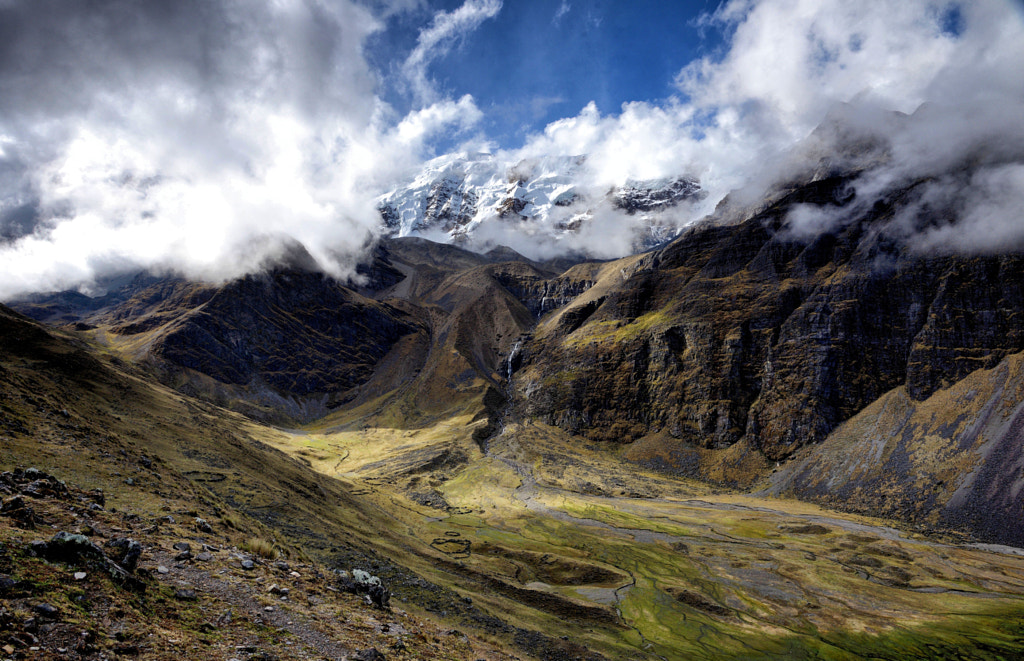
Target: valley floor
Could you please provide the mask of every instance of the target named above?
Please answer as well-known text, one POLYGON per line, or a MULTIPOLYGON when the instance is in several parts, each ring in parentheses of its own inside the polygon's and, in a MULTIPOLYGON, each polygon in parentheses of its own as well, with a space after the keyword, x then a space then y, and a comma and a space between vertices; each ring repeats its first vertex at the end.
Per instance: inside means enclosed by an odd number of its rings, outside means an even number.
POLYGON ((701 483, 641 471, 550 427, 531 423, 510 425, 479 448, 450 440, 467 421, 450 421, 432 429, 396 430, 365 427, 355 431, 322 427, 298 433, 267 432, 265 440, 352 486, 352 492, 394 515, 393 527, 429 546, 424 574, 472 597, 474 603, 521 628, 571 640, 592 653, 612 658, 781 658, 1018 658, 1024 651, 1024 552, 1007 547, 987 548, 899 529, 891 522, 829 511, 798 501, 718 490, 701 483))

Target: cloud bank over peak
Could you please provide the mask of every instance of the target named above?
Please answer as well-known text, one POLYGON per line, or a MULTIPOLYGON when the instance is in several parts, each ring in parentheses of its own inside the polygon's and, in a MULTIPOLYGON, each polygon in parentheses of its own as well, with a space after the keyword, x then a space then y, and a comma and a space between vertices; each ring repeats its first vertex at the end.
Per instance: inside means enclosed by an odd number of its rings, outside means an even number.
POLYGON ((480 119, 472 98, 435 98, 401 118, 379 98, 377 74, 362 55, 365 40, 385 26, 368 8, 346 0, 296 0, 211 3, 199 0, 68 3, 55 0, 17 0, 0 4, 0 239, 0 299, 28 291, 76 287, 115 270, 137 268, 166 269, 215 280, 256 269, 284 236, 302 243, 322 266, 342 277, 348 275, 380 222, 370 192, 423 158, 425 146, 436 134, 464 130, 480 119))
POLYGON ((937 119, 900 137, 891 135, 907 164, 928 160, 943 152, 953 159, 986 134, 1020 140, 1019 121, 1024 80, 1016 71, 1024 51, 1024 21, 1012 4, 999 0, 968 3, 869 1, 851 4, 837 0, 779 0, 768 2, 733 0, 703 21, 724 27, 730 35, 727 51, 720 58, 706 57, 682 67, 675 82, 680 95, 661 103, 629 103, 617 115, 601 116, 592 104, 575 116, 552 123, 524 147, 523 153, 587 153, 595 180, 601 184, 687 173, 697 176, 710 193, 709 204, 792 158, 790 152, 833 112, 845 112, 844 121, 860 123, 860 130, 889 134, 894 127, 884 118, 888 112, 914 113, 922 104, 930 104, 937 119), (946 136, 914 135, 935 130, 939 123, 946 123, 946 136))
MULTIPOLYGON (((755 201, 772 182, 836 158, 839 132, 873 137, 885 154, 885 167, 872 167, 856 185, 864 197, 900 181, 935 176, 934 197, 963 210, 964 223, 936 229, 920 245, 974 244, 973 235, 1016 237, 1014 227, 998 220, 1024 209, 1020 168, 1024 151, 1024 78, 1024 19, 1017 0, 864 0, 730 0, 698 22, 726 36, 721 47, 692 62, 680 62, 667 99, 629 102, 612 114, 591 103, 574 115, 552 122, 515 148, 498 150, 480 130, 491 110, 463 91, 445 92, 432 78, 432 67, 482 26, 509 13, 499 0, 468 0, 453 9, 430 11, 422 0, 400 0, 362 4, 348 0, 186 0, 68 3, 55 0, 0 1, 0 300, 26 292, 83 286, 106 274, 136 268, 165 269, 216 280, 261 267, 267 255, 289 241, 299 241, 324 268, 345 277, 380 227, 375 199, 433 156, 432 146, 461 140, 506 162, 587 155, 576 182, 580 190, 604 191, 628 181, 693 176, 707 194, 700 203, 681 207, 672 221, 681 227, 709 213, 724 198, 755 201), (425 16, 408 51, 397 54, 394 83, 413 103, 401 113, 384 100, 385 73, 372 67, 363 49, 368 40, 388 30, 393 15, 425 16), (971 177, 944 178, 945 172, 964 160, 989 161, 971 177), (834 122, 836 131, 814 131, 824 122, 834 122)), ((584 227, 576 243, 607 257, 628 252, 630 232, 618 231, 621 218, 610 214, 584 227)), ((525 231, 510 239, 521 252, 544 253, 547 237, 525 231)), ((568 20, 577 9, 565 2, 552 9, 554 20, 568 20)), ((816 228, 813 208, 799 221, 808 232, 816 228)))
MULTIPOLYGON (((547 154, 587 154, 581 185, 603 190, 629 179, 642 180, 687 175, 697 178, 708 197, 674 220, 684 226, 713 211, 726 195, 741 205, 754 202, 775 182, 811 174, 825 163, 838 168, 844 159, 866 156, 848 151, 873 149, 884 153, 885 168, 874 167, 858 187, 868 196, 901 181, 936 175, 982 154, 996 161, 1024 162, 1024 78, 1018 72, 1024 57, 1024 23, 1020 6, 1003 0, 890 2, 885 0, 850 3, 839 0, 732 0, 700 19, 702 25, 726 31, 726 49, 682 66, 675 80, 677 94, 662 102, 627 102, 618 114, 602 115, 592 103, 573 116, 552 123, 506 159, 534 158, 547 154)), ((988 186, 998 180, 1002 191, 1013 190, 1016 177, 1011 171, 962 182, 964 186, 988 186)), ((935 233, 929 246, 972 229, 935 233)), ((808 232, 814 223, 803 217, 802 225, 808 232)), ((630 248, 627 241, 616 248, 622 254, 630 248)), ((1024 223, 1017 232, 1024 239, 1024 223)))

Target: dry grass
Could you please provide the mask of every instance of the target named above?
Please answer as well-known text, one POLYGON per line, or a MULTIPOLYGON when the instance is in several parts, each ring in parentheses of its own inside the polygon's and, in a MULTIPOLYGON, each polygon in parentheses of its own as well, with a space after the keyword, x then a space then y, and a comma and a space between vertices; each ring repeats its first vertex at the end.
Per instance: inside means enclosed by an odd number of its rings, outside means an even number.
POLYGON ((272 560, 277 559, 280 554, 277 546, 272 542, 259 537, 251 537, 239 545, 243 550, 263 558, 272 560))

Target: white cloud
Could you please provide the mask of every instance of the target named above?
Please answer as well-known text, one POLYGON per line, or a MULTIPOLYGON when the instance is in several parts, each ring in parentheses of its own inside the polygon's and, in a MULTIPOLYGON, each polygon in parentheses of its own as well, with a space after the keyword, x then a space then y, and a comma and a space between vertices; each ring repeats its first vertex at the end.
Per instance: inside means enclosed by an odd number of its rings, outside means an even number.
POLYGON ((449 52, 453 44, 470 32, 474 31, 482 22, 497 15, 503 6, 501 0, 467 0, 462 6, 450 12, 439 11, 434 17, 431 25, 421 31, 416 46, 407 58, 402 67, 402 72, 410 89, 420 103, 433 103, 439 98, 429 77, 428 68, 433 61, 449 52))
POLYGON ((562 0, 553 17, 552 22, 555 26, 559 26, 563 17, 571 11, 571 4, 566 0, 562 0))
MULTIPOLYGON (((481 117, 471 97, 439 100, 401 119, 377 97, 377 78, 362 56, 363 42, 383 24, 365 9, 349 1, 304 0, 208 3, 200 0, 181 0, 161 8, 146 2, 127 10, 74 8, 56 0, 25 0, 1 9, 0 21, 15 28, 0 70, 0 135, 4 136, 0 167, 0 217, 7 242, 0 245, 0 300, 25 291, 78 286, 116 270, 136 268, 171 269, 206 278, 227 278, 257 268, 287 241, 300 241, 323 267, 344 278, 380 225, 373 197, 386 182, 418 163, 436 135, 467 129, 481 117)), ((415 3, 392 3, 394 11, 415 3)))
MULTIPOLYGON (((181 269, 190 274, 225 278, 253 268, 286 237, 302 242, 324 266, 343 276, 380 222, 372 200, 391 180, 421 163, 438 136, 466 135, 484 116, 472 97, 448 98, 434 89, 428 70, 463 37, 502 10, 499 0, 468 0, 456 10, 437 13, 400 69, 418 103, 413 112, 400 117, 379 97, 378 78, 362 54, 366 39, 383 29, 382 17, 423 7, 420 0, 378 1, 379 15, 348 0, 228 1, 214 4, 201 0, 92 6, 53 0, 10 0, 0 4, 0 21, 7 39, 0 70, 0 238, 0 299, 28 290, 74 286, 110 271, 136 267, 181 269)), ((588 154, 576 187, 598 195, 626 180, 693 174, 709 194, 702 203, 677 209, 677 224, 693 222, 738 188, 756 197, 771 180, 815 161, 834 148, 825 135, 800 143, 831 113, 863 133, 877 133, 889 141, 890 166, 867 173, 856 185, 863 196, 916 177, 934 177, 932 197, 962 210, 963 223, 933 226, 922 245, 1000 246, 1020 237, 1024 100, 1024 26, 1019 9, 1010 0, 864 0, 732 0, 702 23, 723 28, 730 37, 724 53, 680 68, 677 98, 661 103, 630 103, 608 116, 592 105, 549 125, 519 149, 497 155, 506 160, 588 154), (977 166, 967 179, 943 178, 951 165, 967 157, 977 166), (960 11, 956 29, 950 31, 950 9, 960 11), (914 113, 911 121, 898 121, 892 111, 914 113)), ((636 218, 600 213, 568 246, 609 257, 629 251, 636 218)), ((525 225, 491 238, 536 255, 562 249, 525 225)), ((813 231, 813 213, 800 217, 800 228, 813 231)), ((486 145, 486 136, 469 135, 477 145, 486 145)))
POLYGON ((458 101, 444 100, 427 107, 411 112, 397 125, 396 136, 401 144, 418 148, 428 136, 436 135, 442 130, 453 126, 464 130, 473 126, 483 117, 471 96, 465 95, 458 101))
MULTIPOLYGON (((973 153, 1004 153, 1002 159, 1024 156, 1024 79, 1018 71, 1024 59, 1024 22, 1019 11, 1005 0, 980 0, 975 2, 866 0, 855 4, 839 0, 732 0, 701 23, 721 27, 729 36, 728 48, 721 58, 705 57, 682 68, 676 80, 680 96, 665 103, 628 103, 617 114, 602 116, 592 103, 575 116, 553 122, 508 159, 554 154, 588 154, 580 187, 601 190, 629 179, 646 179, 687 174, 697 177, 709 195, 702 203, 680 211, 675 220, 682 226, 709 212, 731 191, 735 200, 757 199, 771 182, 813 164, 836 146, 825 134, 807 142, 806 137, 830 115, 864 134, 876 134, 890 142, 893 167, 874 173, 873 187, 888 185, 897 179, 937 172, 973 153), (950 10, 959 11, 958 30, 947 29, 950 10), (895 123, 896 112, 915 113, 912 121, 895 123)), ((801 231, 811 231, 811 220, 801 215, 801 231)), ((626 253, 631 245, 621 242, 616 248, 626 253)), ((867 193, 867 179, 860 186, 867 193)))

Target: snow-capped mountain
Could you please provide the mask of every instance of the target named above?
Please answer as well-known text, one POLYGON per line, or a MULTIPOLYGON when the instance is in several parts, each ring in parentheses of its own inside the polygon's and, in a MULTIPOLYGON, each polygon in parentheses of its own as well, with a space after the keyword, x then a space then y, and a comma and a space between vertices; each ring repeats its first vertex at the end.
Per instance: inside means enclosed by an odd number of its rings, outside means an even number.
POLYGON ((596 212, 606 209, 623 215, 622 222, 635 226, 637 236, 633 249, 644 249, 673 236, 680 225, 677 218, 666 218, 667 212, 684 200, 701 199, 703 193, 697 181, 687 176, 641 181, 627 180, 617 187, 596 189, 588 184, 586 156, 552 157, 508 163, 490 154, 449 154, 429 161, 413 179, 377 199, 387 236, 425 235, 434 239, 472 245, 479 234, 491 223, 519 224, 532 235, 558 237, 585 231, 596 212))

